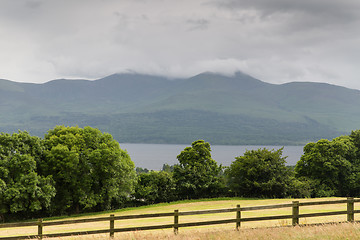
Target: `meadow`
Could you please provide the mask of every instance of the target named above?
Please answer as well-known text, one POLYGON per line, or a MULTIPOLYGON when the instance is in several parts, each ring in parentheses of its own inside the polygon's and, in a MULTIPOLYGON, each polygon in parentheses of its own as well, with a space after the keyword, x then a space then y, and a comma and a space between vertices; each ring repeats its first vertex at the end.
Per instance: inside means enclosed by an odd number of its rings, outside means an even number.
MULTIPOLYGON (((115 239, 251 239, 353 239, 360 238, 360 225, 347 223, 343 224, 329 224, 317 226, 297 227, 285 227, 291 225, 291 219, 278 220, 251 222, 242 222, 240 231, 235 231, 235 224, 212 225, 208 226, 180 228, 178 236, 174 234, 172 229, 161 230, 141 231, 122 233, 115 233, 115 239)), ((301 199, 252 199, 231 198, 227 199, 208 199, 193 201, 182 201, 171 203, 166 203, 134 208, 121 209, 116 211, 46 219, 44 221, 87 218, 98 217, 107 217, 111 214, 115 214, 115 216, 155 213, 173 212, 176 208, 180 211, 188 211, 233 208, 239 204, 243 207, 282 204, 290 203, 295 200, 302 202, 330 200, 336 200, 341 198, 301 199)), ((86 231, 109 228, 109 222, 97 222, 95 223, 86 223, 44 227, 44 233, 68 232, 77 231, 86 231)), ((139 226, 168 224, 173 222, 173 217, 163 217, 154 219, 139 219, 120 221, 115 221, 115 228, 139 226)), ((180 223, 234 218, 235 211, 228 213, 185 216, 181 216, 179 220, 180 223)), ((300 214, 309 213, 331 211, 339 211, 346 210, 346 204, 334 204, 330 205, 325 205, 305 206, 300 208, 300 214)), ((282 208, 256 211, 243 212, 242 217, 247 217, 281 215, 291 214, 292 208, 282 208)), ((31 234, 37 234, 37 228, 33 226, 32 227, 12 228, 0 228, 0 237, 31 234)), ((346 215, 341 215, 337 216, 332 216, 308 218, 300 218, 300 224, 326 223, 333 222, 341 222, 346 221, 346 215)), ((76 237, 64 237, 56 239, 103 239, 109 238, 108 234, 76 237)), ((358 210, 360 204, 355 203, 355 210, 358 210)), ((360 214, 355 214, 355 221, 359 218, 360 214)))
MULTIPOLYGON (((145 239, 154 240, 164 240, 168 239, 183 240, 226 240, 228 239, 257 240, 325 240, 334 239, 339 240, 360 239, 360 225, 357 223, 343 223, 341 224, 334 224, 315 226, 297 227, 284 227, 266 228, 244 229, 237 231, 219 228, 204 230, 188 230, 177 235, 167 232, 162 231, 152 232, 136 232, 120 234, 115 236, 114 240, 126 239, 139 240, 145 239)), ((108 236, 105 235, 92 236, 72 237, 66 238, 67 239, 82 240, 87 239, 91 240, 108 239, 108 236)), ((64 238, 56 238, 59 239, 66 239, 64 238)))

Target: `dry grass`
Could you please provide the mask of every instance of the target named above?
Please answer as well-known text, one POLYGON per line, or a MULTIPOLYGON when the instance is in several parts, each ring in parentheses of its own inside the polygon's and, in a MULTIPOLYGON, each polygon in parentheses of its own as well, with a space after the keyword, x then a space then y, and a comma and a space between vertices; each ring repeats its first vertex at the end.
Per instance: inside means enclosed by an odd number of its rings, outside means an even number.
MULTIPOLYGON (((289 231, 294 232, 294 228, 278 228, 264 229, 264 227, 284 226, 291 224, 291 219, 287 220, 278 220, 255 222, 246 222, 241 225, 242 229, 239 233, 234 231, 235 224, 231 224, 186 228, 179 228, 180 234, 175 237, 171 229, 165 230, 125 233, 116 233, 115 236, 122 236, 117 239, 232 239, 230 238, 239 239, 251 239, 246 234, 252 235, 254 234, 259 235, 259 239, 289 239, 280 237, 278 233, 277 238, 271 238, 273 232, 289 231), (252 230, 248 228, 262 228, 262 230, 252 230), (226 235, 226 238, 221 238, 222 235, 226 235)), ((151 207, 117 211, 114 214, 118 216, 124 215, 171 212, 178 208, 180 212, 185 211, 231 208, 235 208, 238 203, 241 207, 290 203, 294 200, 298 200, 302 202, 322 200, 335 200, 339 198, 328 198, 326 199, 270 199, 248 200, 227 200, 177 203, 166 205, 155 205, 151 207)), ((95 222, 93 223, 86 223, 44 227, 43 234, 52 233, 80 231, 85 231, 109 228, 109 222, 95 222)), ((173 217, 165 217, 161 218, 128 220, 122 221, 115 221, 115 228, 168 224, 173 222, 173 217)), ((179 223, 187 222, 206 221, 233 218, 235 218, 235 213, 228 213, 185 216, 180 216, 179 223)), ((300 207, 300 214, 305 213, 346 210, 346 204, 334 204, 332 205, 327 205, 300 207)), ((284 208, 280 209, 276 209, 247 212, 242 212, 242 217, 249 217, 279 215, 286 215, 291 214, 291 208, 284 208)), ((37 234, 37 227, 31 227, 0 229, 0 237, 8 236, 37 234)), ((337 216, 321 217, 305 219, 300 219, 300 224, 346 221, 346 215, 337 216)), ((91 237, 87 236, 76 238, 77 239, 106 239, 109 235, 96 235, 91 237)), ((109 216, 111 213, 101 213, 94 215, 66 219, 88 218, 109 216)), ((308 238, 301 238, 295 237, 292 239, 313 239, 310 234, 308 238)), ((360 214, 355 214, 355 220, 359 220, 360 214)), ((306 228, 300 228, 295 232, 302 232, 306 228)), ((359 209, 356 203, 354 209, 359 209)), ((330 226, 324 226, 325 230, 330 226)), ((347 228, 352 227, 351 223, 347 228)), ((60 239, 70 239, 68 238, 57 238, 60 239)), ((285 234, 291 235, 291 232, 285 234)), ((299 237, 304 234, 298 234, 299 237)), ((345 239, 343 238, 334 238, 337 239, 345 239)))
MULTIPOLYGON (((137 240, 149 239, 150 240, 163 240, 167 239, 182 240, 225 240, 229 239, 236 240, 234 239, 251 240, 309 240, 334 239, 339 240, 352 239, 360 239, 360 224, 342 223, 344 224, 331 224, 318 226, 296 227, 256 228, 258 229, 241 229, 240 231, 230 230, 225 230, 220 228, 182 231, 176 236, 170 231, 141 232, 121 233, 115 234, 114 240, 126 239, 137 240)), ((92 240, 109 239, 108 235, 97 235, 95 236, 87 236, 63 238, 57 238, 55 239, 69 240, 67 239, 78 240, 83 240, 87 239, 92 240)))

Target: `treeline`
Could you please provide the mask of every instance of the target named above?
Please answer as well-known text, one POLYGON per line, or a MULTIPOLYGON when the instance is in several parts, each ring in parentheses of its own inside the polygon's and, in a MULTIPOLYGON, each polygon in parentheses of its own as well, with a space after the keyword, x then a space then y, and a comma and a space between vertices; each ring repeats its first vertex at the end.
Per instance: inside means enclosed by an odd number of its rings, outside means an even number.
POLYGON ((289 167, 285 165, 286 157, 282 156, 282 149, 276 150, 262 149, 246 151, 242 156, 237 156, 230 166, 226 167, 219 165, 211 157, 211 151, 210 144, 201 140, 193 142, 191 147, 185 148, 177 157, 180 163, 173 166, 164 164, 162 171, 149 171, 137 167, 138 177, 135 194, 135 199, 140 200, 148 204, 175 200, 225 196, 251 197, 262 198, 281 198, 290 197, 294 198, 307 197, 349 196, 355 197, 360 195, 360 130, 356 130, 347 136, 342 136, 329 140, 322 139, 317 142, 308 143, 304 148, 304 153, 295 166, 289 167))
POLYGON ((121 149, 118 143, 111 135, 90 127, 70 127, 58 126, 48 131, 43 139, 21 131, 12 134, 0 133, 0 217, 2 221, 66 214, 114 209, 126 206, 133 206, 186 199, 192 199, 228 196, 271 198, 294 197, 358 196, 360 192, 360 130, 354 131, 348 136, 343 136, 330 140, 321 140, 315 143, 308 143, 304 148, 304 154, 294 168, 285 166, 286 157, 282 156, 282 149, 276 150, 262 149, 247 151, 241 156, 236 157, 230 166, 224 167, 218 164, 211 156, 211 145, 203 140, 195 141, 177 156, 179 163, 173 166, 164 164, 162 171, 148 171, 137 167, 138 174, 127 152, 121 149))

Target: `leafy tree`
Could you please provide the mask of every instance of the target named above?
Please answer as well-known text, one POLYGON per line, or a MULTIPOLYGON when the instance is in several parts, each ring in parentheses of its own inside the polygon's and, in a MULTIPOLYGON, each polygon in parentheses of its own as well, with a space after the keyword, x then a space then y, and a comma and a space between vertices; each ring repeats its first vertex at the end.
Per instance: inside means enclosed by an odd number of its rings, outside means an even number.
POLYGON ((353 159, 352 160, 353 163, 357 165, 360 165, 360 130, 354 130, 356 131, 352 131, 350 135, 350 139, 353 144, 355 148, 355 155, 353 159))
POLYGON ((51 176, 45 177, 38 174, 37 171, 38 166, 43 150, 43 146, 40 138, 31 136, 26 132, 19 131, 18 133, 13 133, 12 135, 1 133, 0 136, 0 214, 8 214, 21 213, 21 217, 25 217, 32 213, 49 208, 51 200, 55 195, 55 189, 52 181, 51 176))
POLYGON ((169 172, 169 173, 173 172, 174 168, 174 165, 170 165, 166 163, 165 164, 164 163, 161 171, 169 172))
POLYGON ((357 149, 359 152, 360 150, 360 130, 354 130, 356 131, 352 131, 350 135, 350 137, 354 145, 357 149))
POLYGON ((211 158, 211 151, 210 144, 202 140, 198 140, 193 142, 191 147, 186 147, 177 157, 179 164, 174 166, 174 172, 173 172, 179 198, 194 198, 215 197, 223 193, 225 187, 224 182, 220 175, 222 168, 221 164, 220 167, 216 161, 211 158))
POLYGON ((136 167, 136 173, 138 174, 142 173, 146 173, 151 172, 146 168, 136 167))
POLYGON ((138 181, 136 186, 134 195, 136 199, 141 200, 148 204, 163 202, 169 202, 175 200, 175 184, 173 179, 172 174, 164 171, 153 171, 146 173, 140 173, 138 177, 138 181))
POLYGON ((354 186, 351 193, 352 196, 359 196, 360 194, 360 130, 354 130, 356 131, 352 131, 350 135, 350 139, 353 144, 355 148, 355 154, 353 158, 351 159, 349 159, 353 165, 354 177, 354 182, 355 180, 354 186))
POLYGON ((97 129, 89 127, 80 128, 74 127, 57 126, 45 135, 45 156, 41 168, 42 173, 49 176, 53 176, 57 192, 53 202, 53 211, 61 213, 65 212, 77 212, 96 209, 96 210, 111 209, 112 203, 121 201, 132 193, 136 177, 134 165, 126 151, 121 150, 119 145, 110 134, 102 133, 97 129))
POLYGON ((349 196, 354 191, 355 183, 355 175, 353 161, 355 156, 356 150, 351 138, 348 136, 341 136, 330 141, 325 139, 320 140, 315 143, 308 143, 304 148, 304 153, 296 165, 295 169, 296 175, 299 178, 307 179, 310 183, 312 185, 313 191, 311 195, 314 197, 333 196, 349 196))
POLYGON ((291 182, 291 170, 285 166, 285 162, 286 157, 282 157, 282 148, 278 150, 270 150, 263 148, 265 149, 252 150, 248 150, 243 154, 245 155, 234 158, 236 159, 225 172, 228 182, 229 187, 234 194, 238 196, 253 197, 285 197, 290 193, 288 193, 291 182))

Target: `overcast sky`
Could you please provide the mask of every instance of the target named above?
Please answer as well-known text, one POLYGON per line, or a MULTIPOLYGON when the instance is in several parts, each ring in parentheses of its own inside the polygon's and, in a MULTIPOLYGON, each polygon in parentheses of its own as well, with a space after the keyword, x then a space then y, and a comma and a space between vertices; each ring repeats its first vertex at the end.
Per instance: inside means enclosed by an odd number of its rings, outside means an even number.
POLYGON ((348 87, 360 89, 360 0, 164 0, 0 0, 0 78, 14 81, 40 83, 59 78, 72 78, 95 79, 115 73, 134 72, 175 77, 189 77, 205 71, 231 74, 239 70, 267 82, 278 83, 297 81, 308 81, 325 82, 348 87))

